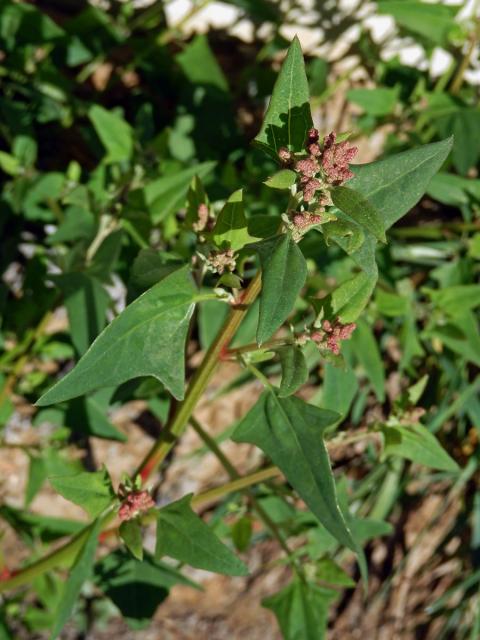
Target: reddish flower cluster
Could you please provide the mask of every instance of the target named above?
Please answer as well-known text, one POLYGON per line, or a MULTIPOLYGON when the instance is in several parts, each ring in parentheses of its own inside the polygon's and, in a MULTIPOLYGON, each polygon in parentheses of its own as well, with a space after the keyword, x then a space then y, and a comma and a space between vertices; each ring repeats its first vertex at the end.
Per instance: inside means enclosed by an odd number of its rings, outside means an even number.
POLYGON ((235 270, 236 266, 236 261, 233 249, 228 249, 223 251, 215 251, 211 252, 207 259, 207 262, 211 270, 219 274, 223 274, 226 269, 231 272, 235 270))
POLYGON ((136 490, 127 494, 120 507, 118 514, 121 521, 131 520, 141 513, 142 513, 155 506, 155 502, 146 490, 136 490))
POLYGON ((357 147, 350 147, 347 141, 339 143, 335 143, 336 136, 336 132, 332 132, 324 138, 324 145, 321 162, 322 168, 326 179, 330 184, 338 185, 355 176, 349 169, 349 164, 358 151, 357 147))
POLYGON ((321 329, 315 331, 311 333, 310 337, 319 347, 327 349, 337 356, 340 352, 340 342, 343 340, 349 339, 356 327, 356 323, 342 324, 338 318, 333 323, 328 320, 323 320, 321 329))
MULTIPOLYGON (((320 194, 321 204, 328 204, 326 196, 327 191, 325 187, 330 184, 339 185, 355 175, 349 170, 349 163, 357 152, 357 148, 349 146, 347 142, 336 143, 336 133, 332 132, 324 138, 322 147, 319 143, 319 131, 312 127, 308 132, 305 147, 309 155, 295 162, 294 169, 300 176, 300 188, 303 194, 304 203, 309 203, 320 194)), ((287 149, 283 147, 277 152, 284 166, 292 166, 294 155, 287 149)))
POLYGON ((296 229, 300 230, 300 231, 317 224, 322 224, 323 218, 320 214, 295 212, 293 216, 292 221, 296 229))

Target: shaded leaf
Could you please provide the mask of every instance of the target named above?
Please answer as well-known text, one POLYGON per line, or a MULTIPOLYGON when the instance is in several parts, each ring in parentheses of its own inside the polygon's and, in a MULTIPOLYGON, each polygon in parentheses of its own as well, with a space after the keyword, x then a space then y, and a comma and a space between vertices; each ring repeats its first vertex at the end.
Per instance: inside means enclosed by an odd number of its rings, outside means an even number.
POLYGON ((297 176, 295 172, 289 169, 285 169, 276 173, 265 181, 264 180, 264 184, 270 188, 283 190, 291 188, 295 184, 297 176))
POLYGON ((309 90, 302 51, 299 40, 296 36, 292 43, 275 84, 270 102, 260 131, 255 140, 256 144, 266 151, 270 155, 278 161, 278 150, 282 147, 287 147, 294 152, 299 152, 303 150, 308 130, 313 126, 309 102, 309 90))
POLYGON ((109 111, 99 105, 94 105, 90 107, 88 114, 97 134, 106 150, 107 154, 104 161, 110 163, 121 162, 129 159, 133 150, 133 133, 131 127, 123 118, 113 111, 109 111))
POLYGON ((95 566, 95 582, 108 598, 115 604, 130 627, 134 629, 142 629, 149 625, 158 605, 165 600, 168 595, 170 588, 176 584, 181 584, 197 588, 198 586, 172 567, 158 561, 154 561, 151 555, 146 553, 143 561, 138 561, 125 550, 119 549, 101 559, 95 566))

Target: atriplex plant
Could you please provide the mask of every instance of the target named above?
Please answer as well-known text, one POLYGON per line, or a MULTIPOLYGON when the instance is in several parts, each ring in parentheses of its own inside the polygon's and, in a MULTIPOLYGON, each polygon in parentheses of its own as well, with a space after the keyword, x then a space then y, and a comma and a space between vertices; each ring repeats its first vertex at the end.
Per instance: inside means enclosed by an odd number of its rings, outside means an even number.
MULTIPOLYGON (((83 583, 91 577, 100 533, 114 526, 139 566, 138 571, 150 571, 153 565, 170 577, 166 587, 183 578, 174 568, 159 561, 166 556, 198 568, 231 575, 247 575, 248 569, 194 512, 196 506, 283 474, 330 537, 356 554, 366 583, 367 579, 360 538, 344 500, 339 498, 327 451, 340 415, 317 407, 294 395, 306 383, 308 375, 304 349, 315 345, 322 359, 342 368, 341 341, 349 338, 377 283, 376 244, 386 242, 386 230, 414 206, 451 151, 451 138, 367 164, 348 166, 355 153, 344 134, 329 133, 322 140, 312 122, 303 58, 299 42, 294 39, 281 70, 256 144, 280 164, 280 169, 264 183, 285 193, 285 213, 280 217, 263 215, 246 218, 241 189, 232 194, 215 220, 200 178, 195 175, 189 192, 185 228, 196 234, 197 250, 191 265, 165 260, 162 279, 137 298, 106 327, 80 359, 77 365, 39 399, 37 406, 57 404, 105 387, 115 388, 135 377, 154 376, 177 401, 162 435, 135 472, 115 490, 107 470, 51 477, 50 482, 63 497, 83 507, 93 521, 64 545, 34 563, 11 573, 0 584, 1 592, 22 586, 55 567, 72 566, 59 603, 51 637, 56 638, 71 614, 83 583), (193 414, 219 362, 234 358, 265 385, 265 391, 233 431, 232 440, 258 446, 274 465, 243 476, 196 421, 193 414), (151 498, 148 482, 190 423, 224 465, 232 481, 205 494, 188 495, 159 509, 151 498), (356 275, 327 294, 306 297, 303 328, 295 331, 285 325, 305 285, 308 265, 301 248, 307 234, 322 234, 325 251, 337 244, 358 266, 356 275), (230 311, 184 391, 186 345, 196 305, 224 304, 230 311), (231 342, 258 297, 258 317, 255 343, 233 348, 231 342), (143 551, 142 526, 156 519, 157 526, 155 560, 143 551), (278 357, 282 374, 278 388, 262 371, 262 363, 278 357)), ((300 551, 292 551, 273 520, 251 494, 251 506, 282 547, 293 570, 292 583, 265 603, 275 612, 285 638, 319 638, 325 623, 325 608, 331 596, 300 551), (301 623, 301 636, 295 633, 301 623)), ((455 474, 457 467, 430 432, 407 413, 421 393, 421 384, 411 389, 396 418, 353 434, 352 440, 374 437, 383 441, 385 455, 400 455, 455 474)), ((116 553, 102 559, 103 574, 119 571, 128 556, 116 553)), ((100 121, 106 113, 99 109, 95 115, 100 121)), ((95 581, 102 590, 101 570, 95 581)), ((348 442, 348 433, 335 438, 348 442)))

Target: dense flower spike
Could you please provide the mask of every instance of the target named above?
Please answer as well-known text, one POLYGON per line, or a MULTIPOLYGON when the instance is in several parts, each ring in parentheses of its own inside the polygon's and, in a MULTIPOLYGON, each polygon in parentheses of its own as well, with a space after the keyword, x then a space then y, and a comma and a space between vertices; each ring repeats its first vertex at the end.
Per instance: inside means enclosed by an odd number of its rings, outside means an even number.
POLYGON ((332 132, 324 138, 324 147, 321 162, 322 168, 326 179, 330 184, 338 185, 355 176, 349 169, 349 164, 358 151, 357 147, 353 147, 349 146, 348 142, 335 143, 336 133, 332 132))
POLYGON ((155 502, 146 490, 138 490, 128 493, 126 496, 120 507, 118 514, 121 521, 125 521, 133 519, 133 518, 155 506, 155 502))
POLYGON ((328 320, 324 320, 322 323, 321 329, 316 330, 311 333, 310 338, 320 347, 326 349, 335 355, 339 355, 340 351, 340 345, 341 341, 349 339, 356 327, 355 323, 342 324, 338 317, 333 323, 328 320))

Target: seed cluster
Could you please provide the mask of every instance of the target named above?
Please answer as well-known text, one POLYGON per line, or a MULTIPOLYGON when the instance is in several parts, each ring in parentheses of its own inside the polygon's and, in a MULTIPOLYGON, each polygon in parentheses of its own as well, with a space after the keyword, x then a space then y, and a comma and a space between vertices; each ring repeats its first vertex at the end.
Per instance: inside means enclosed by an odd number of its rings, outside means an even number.
POLYGON ((293 169, 298 175, 298 185, 302 195, 303 202, 308 205, 313 202, 313 209, 306 211, 294 211, 289 214, 294 227, 301 234, 309 227, 323 222, 322 214, 325 210, 325 206, 331 205, 330 188, 342 184, 355 175, 350 171, 349 164, 357 153, 357 148, 349 145, 347 141, 336 143, 336 133, 332 132, 323 138, 323 144, 319 144, 319 132, 315 127, 308 131, 305 148, 308 155, 295 160, 295 155, 285 147, 279 149, 278 156, 284 166, 293 169))
POLYGON ((320 349, 324 349, 336 355, 340 354, 341 341, 350 339, 353 332, 356 328, 356 323, 343 324, 338 317, 334 322, 327 319, 323 320, 319 329, 314 329, 313 331, 304 333, 298 339, 299 344, 303 344, 310 339, 317 344, 320 349))
POLYGON ((140 514, 155 506, 155 502, 146 490, 135 490, 126 495, 120 507, 118 514, 120 520, 125 521, 130 520, 136 517, 140 514))

